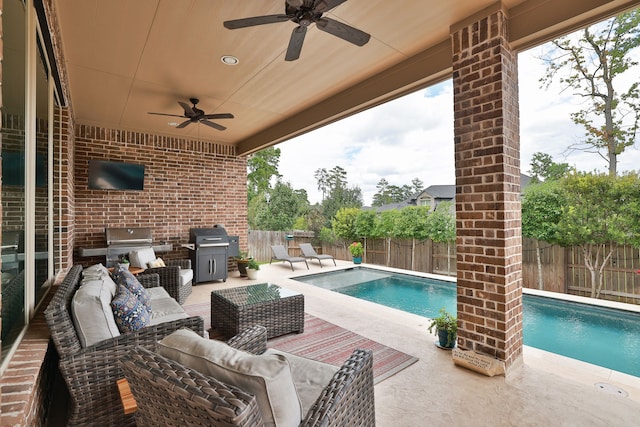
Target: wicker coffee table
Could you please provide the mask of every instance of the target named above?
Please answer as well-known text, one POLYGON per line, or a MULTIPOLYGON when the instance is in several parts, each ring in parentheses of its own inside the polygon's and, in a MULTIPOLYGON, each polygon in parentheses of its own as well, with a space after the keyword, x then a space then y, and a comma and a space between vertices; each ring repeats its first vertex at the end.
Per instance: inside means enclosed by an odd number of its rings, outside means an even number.
POLYGON ((267 330, 267 337, 271 338, 293 332, 301 333, 304 329, 304 296, 300 293, 268 283, 264 283, 242 287, 211 291, 211 325, 224 336, 231 337, 254 325, 263 325, 267 330))

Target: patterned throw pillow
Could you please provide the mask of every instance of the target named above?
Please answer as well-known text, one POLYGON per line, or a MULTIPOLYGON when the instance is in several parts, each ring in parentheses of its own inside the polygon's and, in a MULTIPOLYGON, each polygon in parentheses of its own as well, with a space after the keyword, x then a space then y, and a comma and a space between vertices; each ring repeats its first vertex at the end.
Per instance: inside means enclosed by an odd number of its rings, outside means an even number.
POLYGON ((119 285, 117 294, 111 302, 111 306, 113 310, 115 321, 121 333, 133 332, 142 328, 149 324, 151 316, 150 313, 142 302, 131 292, 125 286, 119 285))
POLYGON ((121 267, 116 266, 114 270, 114 274, 116 279, 116 283, 125 287, 132 293, 144 304, 148 311, 151 311, 150 294, 141 284, 137 279, 129 270, 120 268, 121 267))

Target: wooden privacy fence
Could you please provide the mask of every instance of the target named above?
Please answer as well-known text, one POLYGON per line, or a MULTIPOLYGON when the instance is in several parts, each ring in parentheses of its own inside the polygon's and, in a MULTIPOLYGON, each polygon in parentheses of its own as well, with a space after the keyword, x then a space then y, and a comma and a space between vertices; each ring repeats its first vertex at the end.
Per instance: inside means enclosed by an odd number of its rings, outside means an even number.
MULTIPOLYGON (((436 243, 430 240, 394 239, 364 239, 365 253, 362 262, 378 265, 420 272, 452 276, 456 277, 456 249, 454 244, 436 243)), ((543 242, 537 242, 540 249, 540 260, 542 267, 543 290, 583 296, 591 296, 590 272, 585 266, 581 250, 577 247, 564 248, 543 242)), ((613 245, 614 251, 604 270, 603 283, 600 298, 627 303, 640 304, 640 274, 636 274, 640 267, 640 251, 635 248, 613 245)), ((336 259, 352 260, 346 244, 319 244, 313 237, 312 232, 296 232, 290 233, 252 230, 249 234, 249 242, 250 254, 260 261, 269 261, 271 257, 271 245, 283 244, 291 256, 300 256, 299 243, 312 243, 317 252, 333 255, 336 259)), ((522 271, 523 275, 523 286, 527 288, 538 289, 538 269, 535 240, 524 238, 522 251, 523 257, 522 271)))

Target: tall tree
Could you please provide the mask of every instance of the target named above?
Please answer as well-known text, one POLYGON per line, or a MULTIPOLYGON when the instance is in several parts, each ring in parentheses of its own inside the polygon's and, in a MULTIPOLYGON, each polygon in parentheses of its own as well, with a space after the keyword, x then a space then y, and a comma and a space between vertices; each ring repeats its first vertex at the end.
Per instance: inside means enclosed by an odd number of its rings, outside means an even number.
POLYGON ((604 22, 585 28, 578 39, 568 36, 552 41, 554 49, 542 57, 547 63, 546 75, 540 80, 544 87, 548 87, 554 79, 558 79, 563 89, 572 89, 587 102, 585 108, 571 114, 572 121, 585 128, 585 137, 583 146, 579 147, 585 151, 598 153, 608 164, 609 175, 616 176, 618 156, 628 147, 634 144, 640 116, 639 92, 638 79, 632 79, 633 83, 626 90, 621 89, 616 78, 639 64, 628 53, 640 45, 640 9, 636 9, 604 22))
POLYGON ((411 181, 412 191, 413 195, 416 195, 424 190, 424 185, 423 181, 416 177, 411 181))
POLYGON ((281 153, 280 148, 270 147, 259 151, 249 156, 247 163, 248 171, 247 177, 248 199, 250 201, 259 194, 265 194, 270 188, 272 178, 280 179, 281 176, 278 170, 279 161, 281 153))
POLYGON ((552 156, 548 154, 540 152, 535 152, 532 158, 530 174, 532 174, 532 183, 538 183, 544 181, 555 181, 567 175, 572 169, 568 163, 558 163, 554 162, 552 156))
POLYGON ((329 174, 326 168, 318 168, 314 173, 314 177, 317 182, 317 188, 322 194, 322 200, 324 201, 327 193, 329 189, 329 174))

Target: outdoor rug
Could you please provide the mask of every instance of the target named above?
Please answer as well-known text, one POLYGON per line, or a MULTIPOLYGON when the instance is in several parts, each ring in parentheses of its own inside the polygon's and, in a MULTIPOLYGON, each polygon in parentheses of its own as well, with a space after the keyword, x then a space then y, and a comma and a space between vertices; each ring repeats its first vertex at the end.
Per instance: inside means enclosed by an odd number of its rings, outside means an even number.
MULTIPOLYGON (((268 347, 273 348, 327 363, 340 367, 356 348, 373 351, 373 360, 374 382, 376 384, 390 377, 416 362, 419 359, 357 334, 324 320, 305 313, 305 331, 301 334, 292 333, 268 340, 268 347)), ((183 307, 189 315, 199 315, 205 319, 205 330, 210 330, 210 303, 201 303, 183 307)), ((211 331, 209 336, 214 337, 215 333, 211 331)))

